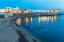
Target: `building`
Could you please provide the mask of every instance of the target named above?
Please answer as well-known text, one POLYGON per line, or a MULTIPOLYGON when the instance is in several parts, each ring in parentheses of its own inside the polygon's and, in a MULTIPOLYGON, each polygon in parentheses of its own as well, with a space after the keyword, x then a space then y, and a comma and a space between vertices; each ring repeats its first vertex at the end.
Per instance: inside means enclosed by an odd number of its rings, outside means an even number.
POLYGON ((18 13, 19 9, 17 6, 15 9, 14 7, 12 13, 18 13))
POLYGON ((4 10, 6 9, 0 9, 0 13, 4 13, 4 10))
POLYGON ((7 8, 3 11, 6 13, 12 13, 12 8, 10 7, 5 7, 7 8))
POLYGON ((6 7, 7 8, 3 11, 6 13, 18 13, 19 8, 17 6, 16 8, 6 7))

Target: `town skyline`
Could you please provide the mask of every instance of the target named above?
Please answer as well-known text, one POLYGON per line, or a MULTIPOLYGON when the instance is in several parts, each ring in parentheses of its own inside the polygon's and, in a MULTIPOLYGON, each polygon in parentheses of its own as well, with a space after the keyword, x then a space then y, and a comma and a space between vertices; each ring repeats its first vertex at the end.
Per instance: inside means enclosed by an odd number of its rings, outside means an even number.
POLYGON ((47 9, 45 8, 51 9, 58 8, 62 11, 60 12, 64 12, 64 7, 63 3, 64 5, 64 0, 33 0, 35 1, 29 0, 0 0, 0 6, 1 8, 5 8, 7 6, 11 7, 15 7, 18 6, 20 8, 24 8, 37 9, 47 9))
POLYGON ((0 12, 9 13, 9 12, 12 13, 18 13, 16 12, 23 13, 25 12, 30 13, 37 12, 41 13, 46 12, 50 13, 51 12, 59 12, 61 11, 57 8, 58 9, 37 9, 33 10, 28 8, 22 9, 24 8, 14 7, 16 8, 9 7, 5 7, 7 8, 0 8, 0 12))

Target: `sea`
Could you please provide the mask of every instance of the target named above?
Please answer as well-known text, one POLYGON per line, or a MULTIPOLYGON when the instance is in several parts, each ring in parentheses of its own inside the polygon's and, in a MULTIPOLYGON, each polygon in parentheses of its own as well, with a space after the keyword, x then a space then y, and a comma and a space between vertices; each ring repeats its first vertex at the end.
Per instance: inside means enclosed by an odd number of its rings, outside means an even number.
POLYGON ((17 19, 17 23, 19 26, 20 27, 24 29, 28 32, 33 36, 42 42, 64 42, 64 15, 60 15, 58 16, 28 16, 20 18, 17 19))

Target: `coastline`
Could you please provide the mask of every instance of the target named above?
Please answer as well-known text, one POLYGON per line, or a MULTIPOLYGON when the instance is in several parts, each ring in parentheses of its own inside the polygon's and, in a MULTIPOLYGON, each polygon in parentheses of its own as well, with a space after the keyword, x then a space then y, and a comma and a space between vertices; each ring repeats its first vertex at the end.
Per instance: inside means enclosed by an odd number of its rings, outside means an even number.
POLYGON ((11 22, 11 18, 0 18, 0 42, 30 42, 23 36, 26 36, 22 34, 20 30, 15 28, 16 27, 12 25, 14 25, 13 22, 12 20, 11 22))
POLYGON ((42 42, 40 41, 29 33, 25 30, 21 28, 15 23, 15 18, 14 21, 11 22, 13 27, 15 27, 13 28, 20 32, 20 36, 22 33, 26 39, 30 42, 42 42))
POLYGON ((10 18, 0 18, 0 42, 18 42, 19 36, 17 33, 15 29, 13 29, 12 25, 10 23, 10 18))
POLYGON ((0 22, 0 42, 5 42, 3 41, 8 42, 41 42, 36 38, 34 37, 29 33, 25 30, 20 28, 20 27, 15 24, 15 21, 11 21, 12 18, 13 20, 12 16, 11 18, 0 18, 1 19, 0 22))
POLYGON ((22 32, 17 26, 14 22, 15 21, 11 21, 12 27, 16 30, 17 34, 21 37, 18 38, 18 42, 30 42, 24 37, 25 35, 20 32, 22 32))
POLYGON ((5 42, 3 41, 10 42, 42 42, 36 38, 29 33, 25 30, 17 25, 15 22, 15 18, 13 17, 9 17, 11 18, 0 18, 0 42, 5 42), (12 22, 11 20, 12 18, 12 22))

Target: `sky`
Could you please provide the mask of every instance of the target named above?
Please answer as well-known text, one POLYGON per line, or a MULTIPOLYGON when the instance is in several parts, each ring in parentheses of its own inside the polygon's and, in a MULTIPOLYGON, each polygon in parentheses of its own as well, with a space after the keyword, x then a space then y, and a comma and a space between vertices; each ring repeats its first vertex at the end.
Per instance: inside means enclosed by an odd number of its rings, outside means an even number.
POLYGON ((15 7, 24 8, 37 9, 56 9, 57 8, 61 10, 61 12, 64 12, 64 0, 0 0, 0 8, 4 8, 8 6, 9 7, 15 7))

